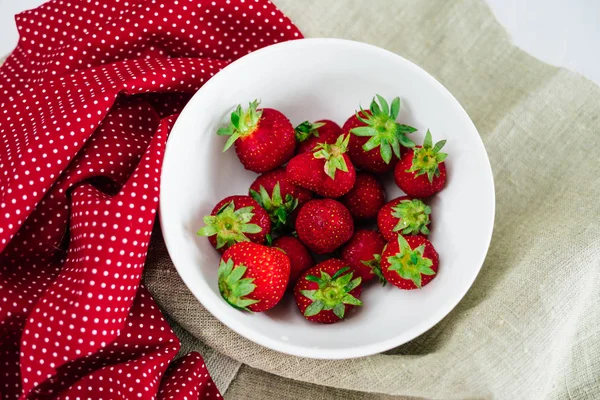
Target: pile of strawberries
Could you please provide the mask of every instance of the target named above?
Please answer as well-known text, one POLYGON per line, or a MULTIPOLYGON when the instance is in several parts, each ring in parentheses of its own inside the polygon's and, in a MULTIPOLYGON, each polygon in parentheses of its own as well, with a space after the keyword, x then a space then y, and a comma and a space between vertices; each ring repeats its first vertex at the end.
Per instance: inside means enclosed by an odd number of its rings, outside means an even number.
POLYGON ((422 288, 434 278, 438 270, 438 254, 427 237, 431 227, 431 208, 422 200, 442 190, 446 181, 445 153, 440 152, 446 141, 434 143, 428 130, 422 145, 418 146, 407 137, 417 129, 397 122, 401 100, 397 97, 390 103, 377 94, 368 110, 361 109, 348 119, 342 128, 332 121, 304 122, 295 128, 281 112, 268 108, 260 109, 256 100, 245 110, 239 105, 231 115, 231 124, 216 133, 228 137, 224 151, 233 146, 244 168, 261 174, 249 187, 249 195, 230 196, 219 202, 204 220, 205 225, 197 234, 206 237, 222 256, 218 272, 218 287, 223 298, 232 306, 241 310, 260 312, 275 307, 288 289, 292 291, 299 309, 306 319, 323 324, 342 320, 352 307, 361 306, 360 294, 365 283, 376 278, 384 285, 388 282, 403 290, 422 288), (386 193, 378 177, 393 170, 396 183, 405 194, 386 203, 386 193), (376 220, 378 231, 369 228, 376 220), (324 260, 316 264, 315 257, 324 260))

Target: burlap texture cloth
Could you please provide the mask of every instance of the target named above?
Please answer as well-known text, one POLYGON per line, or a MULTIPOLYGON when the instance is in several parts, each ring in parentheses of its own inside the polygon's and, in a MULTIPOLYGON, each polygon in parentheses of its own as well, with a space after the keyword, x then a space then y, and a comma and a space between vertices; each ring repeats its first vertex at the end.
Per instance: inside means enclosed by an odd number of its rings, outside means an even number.
POLYGON ((203 308, 179 279, 158 234, 154 239, 146 268, 145 282, 173 324, 184 345, 182 351, 198 350, 205 358, 215 381, 227 399, 359 399, 417 398, 540 399, 600 399, 600 163, 600 88, 578 74, 546 65, 515 47, 482 0, 441 1, 387 0, 275 0, 276 4, 293 20, 307 37, 338 37, 362 41, 386 48, 420 65, 447 87, 466 109, 482 136, 492 164, 496 188, 497 210, 495 228, 487 259, 476 282, 456 309, 431 330, 416 339, 387 353, 346 361, 320 361, 283 355, 247 341, 220 323, 203 308))

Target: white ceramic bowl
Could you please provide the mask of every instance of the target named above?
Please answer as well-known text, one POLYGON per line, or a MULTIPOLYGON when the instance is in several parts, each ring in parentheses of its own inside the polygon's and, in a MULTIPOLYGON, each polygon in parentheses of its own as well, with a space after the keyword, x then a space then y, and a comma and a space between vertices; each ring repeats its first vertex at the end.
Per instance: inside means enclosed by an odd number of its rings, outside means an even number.
MULTIPOLYGON (((305 39, 278 44, 252 53, 231 64, 218 73, 195 94, 177 121, 168 140, 162 175, 160 202, 161 227, 169 253, 185 284, 208 311, 230 328, 254 342, 281 352, 303 357, 338 359, 366 356, 396 347, 416 337, 432 327, 451 311, 466 293, 477 275, 485 258, 492 234, 495 204, 493 178, 486 152, 475 126, 459 103, 444 87, 425 71, 400 56, 367 44, 335 39, 305 39), (429 202, 433 210, 434 228, 430 238, 441 258, 438 276, 422 290, 402 291, 391 285, 382 288, 375 284, 362 291, 363 306, 339 323, 328 325, 313 324, 303 319, 290 295, 269 312, 252 314, 236 311, 221 299, 217 285, 218 254, 205 238, 196 236, 196 231, 203 226, 202 217, 210 212, 219 200, 232 194, 245 194, 257 174, 244 170, 232 147, 226 154, 221 152, 225 139, 214 134, 218 128, 226 124, 233 107, 257 98, 262 100, 261 106, 276 108, 285 114, 295 125, 306 120, 331 119, 342 125, 361 103, 366 109, 375 93, 389 99, 400 95, 402 104, 399 121, 414 126, 420 130, 411 137, 420 144, 427 128, 431 130, 434 140, 449 139, 446 145, 448 178, 446 188, 429 202)), ((402 194, 391 180, 387 185, 389 200, 402 194)))

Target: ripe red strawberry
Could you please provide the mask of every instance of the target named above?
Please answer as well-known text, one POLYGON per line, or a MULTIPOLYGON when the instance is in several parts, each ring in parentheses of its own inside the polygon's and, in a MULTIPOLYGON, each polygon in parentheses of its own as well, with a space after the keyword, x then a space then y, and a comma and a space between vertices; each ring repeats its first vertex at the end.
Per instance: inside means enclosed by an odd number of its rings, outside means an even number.
POLYGON ((385 192, 382 184, 373 175, 366 173, 357 173, 354 187, 346 194, 340 200, 348 209, 353 217, 358 220, 363 220, 375 218, 379 210, 385 204, 385 192))
POLYGON ((258 109, 259 102, 255 100, 249 104, 249 109, 243 110, 240 104, 231 115, 231 122, 228 127, 219 129, 217 134, 230 136, 224 147, 224 152, 235 143, 235 149, 239 159, 246 169, 259 173, 265 172, 283 165, 294 155, 296 144, 294 127, 288 119, 279 111, 269 108, 258 109))
POLYGON ((296 139, 298 143, 296 150, 296 154, 307 153, 312 153, 316 146, 320 143, 334 144, 342 132, 340 126, 331 120, 320 120, 313 123, 306 121, 299 125, 295 128, 296 134, 296 139))
POLYGON ((428 129, 424 141, 423 146, 419 146, 406 152, 395 168, 394 174, 396 183, 408 196, 420 198, 430 196, 442 190, 445 184, 446 178, 446 169, 444 161, 447 157, 446 153, 439 152, 445 144, 446 140, 440 141, 433 145, 430 131, 428 129))
POLYGON ((297 238, 290 236, 283 236, 274 240, 272 246, 281 249, 286 253, 290 260, 291 268, 289 280, 289 286, 293 288, 299 276, 306 270, 314 266, 315 262, 310 252, 297 238))
POLYGON ((414 143, 405 135, 417 131, 413 127, 397 123, 396 119, 400 109, 400 101, 398 97, 394 98, 390 107, 383 97, 376 95, 379 105, 374 97, 369 110, 361 110, 347 120, 342 129, 343 134, 351 134, 349 146, 349 156, 356 167, 371 172, 383 172, 390 171, 401 156, 400 146, 413 147, 414 143))
POLYGON ((223 254, 218 271, 218 287, 223 298, 233 307, 242 310, 258 312, 265 311, 275 306, 283 296, 288 283, 290 272, 290 260, 282 251, 250 242, 242 242, 232 246, 223 254))
POLYGON ((312 192, 308 190, 292 184, 286 177, 286 173, 284 168, 279 168, 260 175, 250 186, 249 194, 255 200, 266 210, 272 221, 273 231, 280 232, 289 232, 293 229, 295 218, 300 207, 313 198, 312 192))
POLYGON ((351 238, 354 230, 354 226, 352 218, 349 212, 340 202, 330 199, 322 199, 318 200, 312 200, 307 203, 301 208, 296 221, 296 231, 300 240, 310 249, 318 254, 325 254, 333 251, 351 238))
POLYGON ((269 216, 265 210, 254 200, 248 196, 238 195, 240 196, 230 196, 220 201, 213 209, 210 216, 204 216, 204 223, 207 224, 196 233, 200 236, 208 236, 209 241, 218 251, 222 253, 234 244, 240 242, 245 242, 249 241, 261 244, 265 243, 267 236, 271 230, 271 224, 269 216))
POLYGON ((385 239, 390 242, 395 241, 399 234, 408 235, 427 235, 430 233, 428 225, 432 222, 430 221, 431 208, 419 199, 413 199, 408 196, 402 196, 392 200, 386 204, 380 210, 377 217, 377 223, 380 232, 385 239))
POLYGON ((318 144, 314 152, 300 154, 291 159, 286 168, 286 173, 289 180, 296 185, 310 190, 324 197, 339 197, 349 192, 355 184, 356 174, 354 167, 345 153, 346 152, 349 136, 340 136, 334 145, 324 143, 318 144))
POLYGON ((327 324, 336 322, 344 318, 347 313, 352 307, 363 305, 359 298, 362 290, 360 277, 354 278, 353 271, 338 259, 329 259, 306 271, 300 278, 294 287, 294 296, 300 311, 308 321, 327 324))
POLYGON ((439 264, 438 254, 428 239, 423 236, 411 236, 405 237, 398 235, 397 240, 388 243, 383 253, 381 260, 381 270, 386 280, 401 289, 410 290, 423 287, 429 283, 435 276, 438 270, 439 264))
POLYGON ((386 283, 380 269, 379 262, 386 243, 378 232, 371 230, 358 230, 348 242, 341 250, 341 259, 348 265, 353 268, 357 275, 361 277, 363 282, 367 282, 377 276, 382 283, 386 283))

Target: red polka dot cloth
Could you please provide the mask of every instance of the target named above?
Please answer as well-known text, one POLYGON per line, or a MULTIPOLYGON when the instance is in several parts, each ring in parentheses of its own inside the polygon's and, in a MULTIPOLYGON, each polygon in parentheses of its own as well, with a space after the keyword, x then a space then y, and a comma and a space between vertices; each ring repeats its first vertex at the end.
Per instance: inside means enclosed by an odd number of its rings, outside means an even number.
POLYGON ((267 0, 170 0, 56 0, 16 16, 21 41, 0 71, 0 399, 60 399, 199 399, 220 397, 199 354, 191 354, 170 365, 180 344, 140 281, 158 201, 161 164, 167 136, 181 108, 196 90, 229 62, 262 46, 302 37, 296 27, 267 0))

